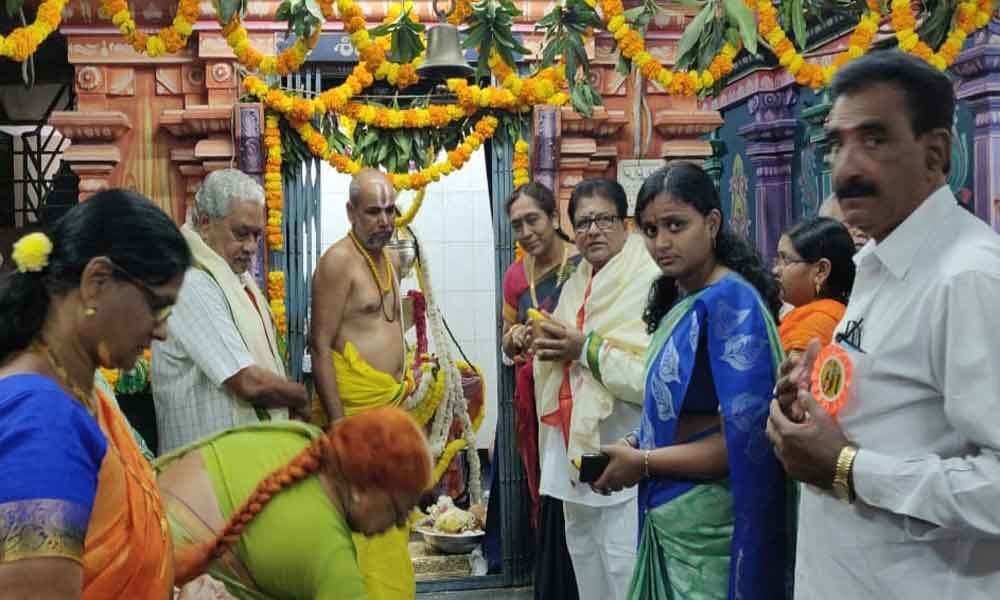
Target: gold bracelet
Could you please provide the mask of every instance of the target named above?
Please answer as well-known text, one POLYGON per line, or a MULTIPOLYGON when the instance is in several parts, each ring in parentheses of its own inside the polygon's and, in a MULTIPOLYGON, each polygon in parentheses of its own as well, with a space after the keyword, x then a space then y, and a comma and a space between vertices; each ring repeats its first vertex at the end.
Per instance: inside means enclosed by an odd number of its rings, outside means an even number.
POLYGON ((835 495, 839 499, 849 503, 853 503, 855 496, 851 483, 851 472, 858 448, 852 445, 847 445, 840 452, 836 464, 836 468, 832 488, 835 495))
POLYGON ((643 457, 643 469, 644 473, 643 475, 644 479, 650 479, 649 462, 650 450, 648 449, 644 450, 643 457))

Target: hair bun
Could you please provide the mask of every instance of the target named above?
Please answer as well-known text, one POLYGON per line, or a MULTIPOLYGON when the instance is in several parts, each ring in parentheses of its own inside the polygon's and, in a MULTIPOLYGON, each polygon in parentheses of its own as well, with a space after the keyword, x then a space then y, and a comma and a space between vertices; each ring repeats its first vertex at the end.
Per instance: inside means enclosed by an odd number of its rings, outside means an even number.
POLYGON ((52 241, 45 233, 35 232, 22 237, 14 244, 12 257, 19 272, 39 272, 45 269, 49 263, 49 257, 53 249, 52 241))

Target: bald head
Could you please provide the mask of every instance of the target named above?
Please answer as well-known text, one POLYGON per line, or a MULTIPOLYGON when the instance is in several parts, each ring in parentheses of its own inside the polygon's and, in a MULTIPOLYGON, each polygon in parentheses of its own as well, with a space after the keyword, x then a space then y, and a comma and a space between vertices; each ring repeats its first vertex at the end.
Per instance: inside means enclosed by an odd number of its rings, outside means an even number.
POLYGON ((371 252, 379 252, 391 238, 394 231, 394 223, 396 215, 395 192, 389 179, 386 174, 376 169, 366 168, 358 172, 352 179, 349 190, 348 214, 354 234, 363 245, 371 252))
POLYGON ((394 196, 394 190, 388 176, 380 170, 368 167, 363 169, 353 176, 349 188, 349 202, 357 207, 366 200, 385 195, 394 196))

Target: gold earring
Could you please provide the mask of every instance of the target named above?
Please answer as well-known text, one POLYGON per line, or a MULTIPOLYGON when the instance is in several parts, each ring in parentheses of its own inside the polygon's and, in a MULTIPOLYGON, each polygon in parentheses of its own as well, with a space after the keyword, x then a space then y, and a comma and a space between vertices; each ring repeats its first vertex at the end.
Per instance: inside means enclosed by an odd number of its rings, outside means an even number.
POLYGON ((818 281, 815 285, 815 293, 817 297, 820 295, 822 287, 820 283, 818 281))
POLYGON ((87 307, 83 312, 84 316, 88 318, 95 316, 97 312, 96 308, 92 307, 87 307))

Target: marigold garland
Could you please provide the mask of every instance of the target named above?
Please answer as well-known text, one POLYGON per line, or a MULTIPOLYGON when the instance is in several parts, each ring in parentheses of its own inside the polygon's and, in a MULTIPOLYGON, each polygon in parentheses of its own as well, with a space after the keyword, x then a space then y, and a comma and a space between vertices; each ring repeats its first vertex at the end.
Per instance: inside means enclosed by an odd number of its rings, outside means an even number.
POLYGON ((178 4, 176 14, 171 25, 162 29, 156 34, 150 35, 138 29, 130 11, 126 0, 102 0, 99 11, 102 15, 111 18, 113 24, 118 27, 125 39, 136 52, 144 52, 151 57, 156 57, 166 53, 173 54, 185 47, 196 23, 200 16, 199 0, 181 0, 178 4))
POLYGON ((267 288, 270 308, 273 316, 276 330, 282 337, 286 336, 288 331, 286 307, 285 306, 286 282, 285 273, 279 270, 275 270, 268 273, 267 288))
POLYGON ((420 188, 411 203, 405 212, 395 219, 395 227, 400 228, 406 227, 412 222, 422 205, 426 191, 426 188, 420 188))
POLYGON ((394 173, 389 175, 395 190, 404 190, 409 189, 420 190, 432 181, 438 181, 442 175, 448 175, 454 170, 458 170, 469 160, 471 156, 482 144, 486 140, 491 138, 494 134, 498 125, 498 119, 490 114, 478 120, 471 133, 453 150, 447 152, 447 159, 415 172, 404 174, 394 173))
POLYGON ((34 22, 30 25, 18 27, 6 36, 0 35, 0 54, 18 62, 22 62, 35 53, 38 47, 52 32, 57 30, 61 22, 61 14, 68 0, 46 0, 38 8, 34 22))
POLYGON ((645 78, 656 83, 665 91, 671 94, 684 95, 693 95, 703 89, 709 88, 732 72, 734 59, 739 49, 726 42, 710 63, 709 67, 700 73, 696 70, 680 71, 672 71, 666 68, 647 51, 642 35, 628 24, 624 15, 624 8, 622 0, 601 0, 599 2, 605 25, 616 41, 622 56, 633 63, 645 78))
POLYGON ((314 32, 312 37, 297 39, 293 45, 275 56, 266 56, 250 45, 249 35, 238 16, 234 16, 230 22, 223 28, 222 33, 233 52, 238 62, 249 70, 254 71, 267 75, 287 75, 297 71, 304 63, 308 54, 319 40, 319 31, 314 32))
POLYGON ((267 114, 265 121, 264 140, 266 151, 266 161, 264 175, 264 184, 267 215, 266 236, 269 249, 274 252, 284 251, 283 229, 282 224, 283 208, 282 151, 278 115, 267 114))
POLYGON ((769 44, 783 67, 787 68, 798 84, 805 85, 817 89, 829 83, 837 69, 852 59, 860 57, 869 50, 875 38, 881 18, 879 0, 867 0, 868 11, 862 17, 848 40, 848 48, 836 56, 831 65, 825 66, 808 61, 795 47, 778 22, 777 10, 770 0, 744 0, 745 4, 758 15, 758 31, 769 44))
POLYGON ((523 139, 519 139, 515 142, 513 161, 513 186, 516 189, 530 182, 529 169, 528 143, 523 139))
POLYGON ((908 0, 891 0, 890 23, 896 35, 900 49, 922 59, 942 71, 948 68, 957 58, 968 35, 989 23, 993 11, 992 0, 967 0, 958 4, 953 15, 954 24, 941 46, 936 52, 920 38, 916 30, 916 19, 908 0))

